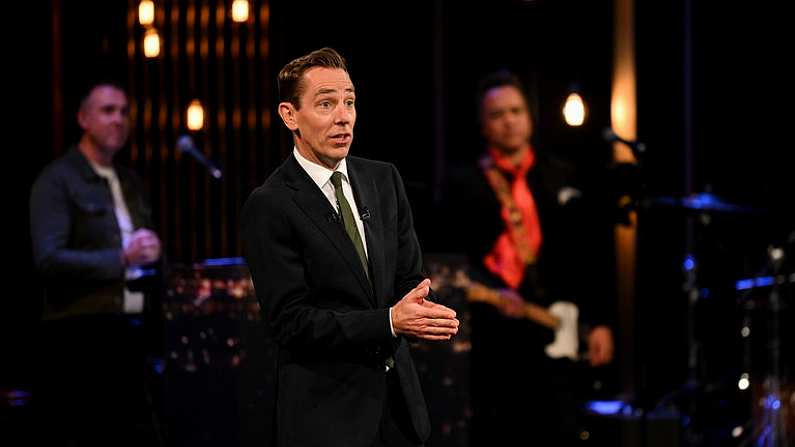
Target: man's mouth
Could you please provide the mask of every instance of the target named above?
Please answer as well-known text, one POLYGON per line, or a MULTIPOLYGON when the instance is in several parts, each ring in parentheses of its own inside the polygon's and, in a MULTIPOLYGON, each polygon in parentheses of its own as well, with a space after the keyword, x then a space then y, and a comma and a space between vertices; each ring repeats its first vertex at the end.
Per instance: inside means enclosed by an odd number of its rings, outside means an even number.
POLYGON ((338 144, 348 144, 351 140, 351 134, 349 133, 337 133, 339 134, 334 134, 329 136, 329 138, 333 143, 338 144))

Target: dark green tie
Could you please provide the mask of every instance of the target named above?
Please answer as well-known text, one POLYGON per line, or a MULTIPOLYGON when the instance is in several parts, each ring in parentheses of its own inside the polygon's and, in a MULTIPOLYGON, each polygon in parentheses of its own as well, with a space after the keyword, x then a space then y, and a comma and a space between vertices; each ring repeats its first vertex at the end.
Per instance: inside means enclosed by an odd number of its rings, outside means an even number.
POLYGON ((331 177, 331 181, 335 189, 335 194, 339 207, 345 229, 353 244, 359 257, 366 275, 369 281, 369 274, 368 263, 361 236, 359 232, 349 203, 346 199, 342 187, 342 172, 335 171, 331 177))
MULTIPOLYGON (((349 203, 344 195, 342 187, 342 172, 335 171, 331 177, 331 181, 334 187, 336 197, 346 232, 352 241, 361 262, 366 275, 372 288, 372 282, 369 277, 369 272, 368 263, 361 236, 359 232, 349 203)), ((387 371, 395 367, 395 359, 391 356, 385 360, 385 368, 387 371)))

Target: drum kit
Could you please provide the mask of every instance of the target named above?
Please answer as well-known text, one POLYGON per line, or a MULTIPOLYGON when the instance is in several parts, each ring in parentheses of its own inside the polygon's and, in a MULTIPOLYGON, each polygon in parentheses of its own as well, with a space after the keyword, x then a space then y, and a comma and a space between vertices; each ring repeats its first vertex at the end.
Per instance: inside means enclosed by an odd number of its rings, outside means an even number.
POLYGON ((627 190, 631 199, 625 208, 646 212, 648 217, 659 212, 669 216, 683 216, 685 220, 685 253, 682 265, 682 291, 686 302, 687 380, 680 388, 662 397, 650 412, 674 406, 683 421, 683 441, 690 446, 723 445, 766 447, 795 446, 795 333, 792 307, 795 303, 795 230, 791 219, 779 219, 768 210, 733 203, 709 191, 680 196, 648 196, 642 181, 641 164, 645 149, 637 151, 637 142, 606 138, 607 141, 618 141, 631 147, 639 162, 630 164, 631 184, 627 190), (740 403, 742 417, 715 417, 714 413, 736 411, 737 404, 730 410, 729 400, 740 403), (744 258, 742 271, 726 268, 728 256, 744 258), (757 239, 754 244, 732 244, 752 235, 757 239), (722 313, 715 315, 716 302, 722 302, 722 313), (726 241, 721 239, 725 228, 730 228, 726 241), (712 290, 717 282, 725 285, 712 290))
MULTIPOLYGON (((690 224, 687 236, 687 253, 682 263, 684 295, 687 301, 687 382, 683 388, 692 394, 684 407, 680 409, 685 417, 684 438, 691 445, 728 445, 770 447, 795 446, 795 395, 792 384, 793 353, 792 340, 794 333, 786 322, 792 320, 791 308, 795 291, 795 248, 795 230, 781 245, 769 245, 764 256, 757 256, 763 265, 754 272, 733 281, 734 302, 722 308, 732 307, 731 311, 716 315, 704 310, 702 301, 727 299, 724 288, 723 296, 709 297, 710 289, 701 281, 700 272, 706 269, 699 263, 714 261, 708 254, 697 252, 711 248, 695 243, 694 239, 705 239, 696 233, 710 232, 710 225, 717 219, 740 219, 762 215, 760 210, 728 202, 710 193, 700 193, 681 198, 666 197, 651 199, 650 206, 669 207, 684 211, 690 224), (727 419, 704 413, 727 408, 732 405, 716 405, 716 400, 732 400, 745 403, 745 419, 728 424, 727 419), (730 324, 715 323, 716 318, 730 318, 730 324), (723 357, 714 365, 703 365, 716 357, 723 357), (726 373, 735 374, 734 380, 726 380, 726 373), (704 373, 712 367, 714 374, 704 373)), ((719 266, 706 281, 713 285, 717 278, 725 282, 726 276, 719 266)), ((712 303, 706 305, 706 309, 718 308, 712 303)))

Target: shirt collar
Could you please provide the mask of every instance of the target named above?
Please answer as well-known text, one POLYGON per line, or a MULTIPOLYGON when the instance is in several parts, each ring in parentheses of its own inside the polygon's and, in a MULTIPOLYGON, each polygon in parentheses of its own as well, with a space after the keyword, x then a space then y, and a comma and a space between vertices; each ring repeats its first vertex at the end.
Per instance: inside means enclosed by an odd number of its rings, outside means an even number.
POLYGON ((108 178, 112 179, 112 178, 116 177, 115 172, 112 166, 103 166, 96 163, 89 159, 88 161, 91 167, 97 175, 104 178, 108 178))
MULTIPOLYGON (((317 185, 321 189, 328 183, 332 175, 335 171, 330 170, 325 167, 315 163, 307 159, 300 154, 296 147, 294 147, 293 154, 299 164, 307 173, 317 185)), ((349 182, 348 177, 346 160, 344 157, 336 169, 336 171, 343 173, 343 179, 347 182, 349 182)))

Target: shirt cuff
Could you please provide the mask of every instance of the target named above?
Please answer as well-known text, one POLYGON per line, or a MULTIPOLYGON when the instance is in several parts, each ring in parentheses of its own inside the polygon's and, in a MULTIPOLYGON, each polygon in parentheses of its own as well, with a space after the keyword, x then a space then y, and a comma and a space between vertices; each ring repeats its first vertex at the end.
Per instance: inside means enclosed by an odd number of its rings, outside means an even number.
POLYGON ((393 337, 397 337, 397 335, 394 329, 392 321, 392 307, 390 307, 389 310, 389 320, 390 330, 393 337))

